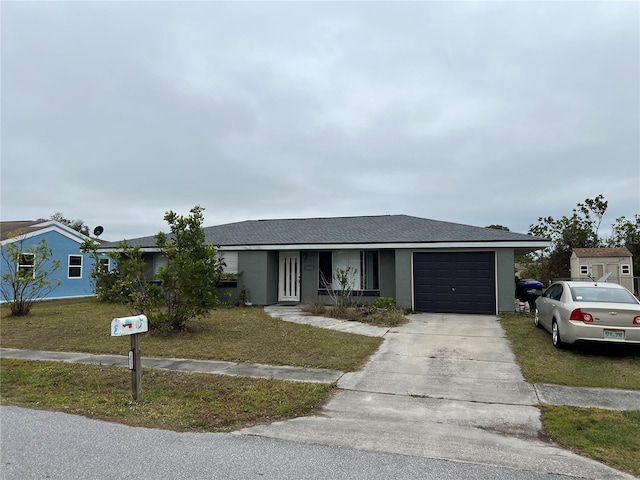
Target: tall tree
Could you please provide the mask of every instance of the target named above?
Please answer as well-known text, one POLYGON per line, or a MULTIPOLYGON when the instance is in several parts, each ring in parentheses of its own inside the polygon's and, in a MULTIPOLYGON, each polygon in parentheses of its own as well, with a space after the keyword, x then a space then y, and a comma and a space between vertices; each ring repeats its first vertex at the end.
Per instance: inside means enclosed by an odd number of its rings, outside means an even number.
POLYGON ((89 228, 85 225, 83 220, 79 219, 76 220, 68 219, 60 212, 55 212, 49 219, 54 220, 66 225, 75 230, 89 237, 89 228))
POLYGON ((633 268, 635 276, 640 276, 640 214, 635 214, 632 220, 623 216, 616 219, 616 222, 612 228, 613 235, 608 239, 608 245, 614 247, 623 246, 627 247, 633 256, 633 268))
POLYGON ((224 261, 217 253, 215 246, 206 244, 203 223, 203 207, 197 206, 191 209, 189 216, 180 216, 169 210, 164 217, 170 228, 170 235, 161 232, 156 235, 156 244, 161 250, 167 261, 166 266, 159 268, 156 275, 159 282, 153 282, 146 276, 146 265, 139 247, 130 247, 124 241, 111 256, 116 262, 117 267, 109 273, 99 266, 97 255, 98 244, 92 240, 85 241, 82 247, 83 251, 92 253, 96 261, 96 267, 92 273, 96 281, 96 292, 101 299, 108 301, 124 301, 137 313, 143 313, 148 317, 151 328, 167 333, 184 330, 191 319, 205 314, 218 303, 217 286, 221 278, 224 261))
POLYGON ((125 304, 132 314, 143 314, 147 316, 151 325, 154 326, 160 313, 162 302, 161 289, 157 284, 150 282, 146 274, 147 265, 143 258, 143 254, 139 246, 131 246, 125 241, 119 243, 117 251, 107 254, 117 267, 109 271, 101 261, 103 258, 97 252, 100 244, 92 239, 86 239, 80 247, 82 252, 91 254, 94 261, 91 276, 96 295, 100 301, 125 304))
POLYGON ((204 209, 198 205, 191 209, 189 216, 180 216, 172 211, 167 212, 164 217, 170 228, 170 235, 161 232, 156 235, 156 243, 162 250, 167 259, 167 264, 159 269, 157 273, 165 300, 166 312, 165 327, 171 331, 179 331, 184 329, 188 321, 192 318, 204 315, 217 304, 217 285, 221 277, 223 266, 214 246, 205 243, 205 232, 202 226, 204 209))
POLYGON ((536 264, 530 273, 528 268, 525 274, 528 276, 535 271, 541 281, 548 282, 555 278, 570 278, 570 258, 574 248, 595 248, 603 246, 604 242, 600 237, 598 232, 609 204, 601 193, 592 199, 588 198, 573 209, 571 217, 564 216, 559 219, 555 219, 551 216, 538 218, 538 224, 530 226, 529 234, 551 239, 551 246, 538 254, 530 257, 531 264, 536 264))
POLYGON ((13 316, 24 316, 29 314, 33 305, 51 292, 61 284, 60 280, 52 278, 52 274, 60 267, 60 262, 56 260, 51 261, 52 252, 44 239, 26 248, 24 235, 18 235, 15 241, 1 246, 2 266, 0 293, 2 297, 8 304, 13 316))
POLYGON ((493 224, 486 227, 485 228, 500 230, 505 231, 509 231, 511 230, 507 227, 502 225, 497 224, 493 224))

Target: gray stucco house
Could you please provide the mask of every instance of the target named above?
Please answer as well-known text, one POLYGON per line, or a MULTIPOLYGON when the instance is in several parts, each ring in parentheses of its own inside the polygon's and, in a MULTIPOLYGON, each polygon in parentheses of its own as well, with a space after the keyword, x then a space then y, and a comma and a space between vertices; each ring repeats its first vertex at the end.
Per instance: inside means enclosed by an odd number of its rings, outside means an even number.
MULTIPOLYGON (((514 257, 550 246, 547 239, 517 233, 401 215, 329 218, 253 220, 205 228, 207 242, 217 246, 227 265, 226 270, 232 282, 225 285, 236 295, 242 289, 249 291, 252 303, 261 305, 300 303, 319 300, 328 301, 325 281, 338 269, 350 267, 353 273, 352 286, 365 303, 377 297, 394 297, 398 306, 425 312, 487 314, 514 310, 514 257)), ((130 246, 140 246, 145 255, 151 277, 164 262, 162 254, 155 244, 155 236, 126 240, 130 246)), ((104 245, 100 251, 107 252, 117 248, 119 241, 104 245)))

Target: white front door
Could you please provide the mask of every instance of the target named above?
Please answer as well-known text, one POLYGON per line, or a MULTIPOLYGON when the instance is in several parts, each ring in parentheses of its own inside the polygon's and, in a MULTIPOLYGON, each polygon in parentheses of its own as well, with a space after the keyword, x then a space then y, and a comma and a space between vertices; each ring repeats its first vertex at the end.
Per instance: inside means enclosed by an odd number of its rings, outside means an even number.
POLYGON ((279 264, 279 286, 278 301, 300 301, 300 277, 301 273, 300 262, 300 255, 299 251, 290 251, 282 252, 281 250, 279 264))

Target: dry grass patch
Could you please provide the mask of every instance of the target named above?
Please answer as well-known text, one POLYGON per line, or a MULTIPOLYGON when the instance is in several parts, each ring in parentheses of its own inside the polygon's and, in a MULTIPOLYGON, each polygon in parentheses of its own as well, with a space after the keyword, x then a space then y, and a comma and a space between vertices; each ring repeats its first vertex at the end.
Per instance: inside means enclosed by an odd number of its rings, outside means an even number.
MULTIPOLYGON (((352 371, 359 369, 370 355, 380 346, 381 339, 316 328, 275 319, 257 308, 225 308, 212 311, 208 316, 191 321, 186 331, 169 336, 145 334, 141 341, 142 356, 170 357, 286 365, 352 371)), ((110 323, 113 318, 131 314, 124 306, 101 303, 93 298, 42 302, 34 306, 30 317, 10 317, 5 305, 0 306, 2 317, 0 328, 2 346, 11 348, 124 355, 130 349, 128 337, 110 337, 110 323)))
POLYGON ((382 310, 369 306, 358 306, 354 307, 344 306, 330 306, 317 302, 312 302, 303 305, 302 308, 305 312, 315 316, 321 316, 343 320, 360 322, 382 327, 393 327, 402 325, 408 322, 403 310, 399 309, 386 309, 382 310))
POLYGON ((129 425, 180 431, 225 432, 253 425, 313 414, 327 401, 334 389, 332 385, 220 376, 216 375, 143 369, 142 400, 137 402, 131 400, 131 375, 128 369, 111 366, 83 365, 60 362, 47 362, 1 359, 0 387, 2 403, 65 412, 129 425))

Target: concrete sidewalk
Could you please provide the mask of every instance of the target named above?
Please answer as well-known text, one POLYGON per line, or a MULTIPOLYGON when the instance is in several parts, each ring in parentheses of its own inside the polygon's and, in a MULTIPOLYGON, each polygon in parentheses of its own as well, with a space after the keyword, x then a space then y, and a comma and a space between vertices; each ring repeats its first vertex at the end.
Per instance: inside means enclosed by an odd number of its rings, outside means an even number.
MULTIPOLYGON (((245 363, 152 357, 142 357, 141 363, 144 368, 151 368, 189 372, 204 373, 224 375, 319 383, 335 383, 342 377, 343 372, 333 370, 245 363)), ((110 365, 128 367, 128 356, 118 355, 100 355, 83 353, 23 350, 7 348, 0 348, 0 357, 7 358, 32 360, 59 361, 74 363, 106 365, 110 365)))

